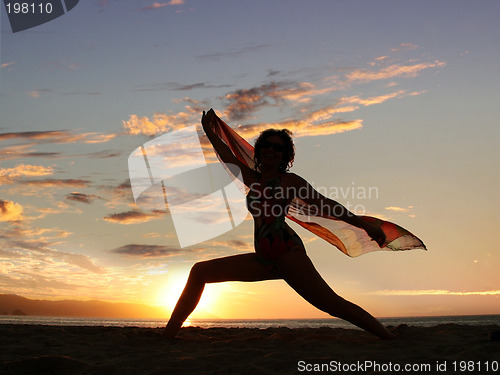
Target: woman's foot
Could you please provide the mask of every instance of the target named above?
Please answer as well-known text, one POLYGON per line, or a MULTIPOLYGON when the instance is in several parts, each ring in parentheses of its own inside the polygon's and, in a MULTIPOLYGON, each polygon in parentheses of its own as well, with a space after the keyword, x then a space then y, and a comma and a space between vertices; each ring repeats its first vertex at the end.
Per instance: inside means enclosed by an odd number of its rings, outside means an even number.
POLYGON ((171 319, 167 324, 162 334, 162 335, 168 339, 174 339, 178 331, 181 327, 183 323, 184 322, 178 322, 171 319))

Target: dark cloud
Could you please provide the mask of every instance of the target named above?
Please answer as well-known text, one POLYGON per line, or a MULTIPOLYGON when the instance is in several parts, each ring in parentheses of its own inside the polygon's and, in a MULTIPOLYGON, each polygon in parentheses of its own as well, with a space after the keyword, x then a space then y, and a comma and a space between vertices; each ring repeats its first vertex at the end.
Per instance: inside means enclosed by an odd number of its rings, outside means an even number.
POLYGON ((20 132, 0 133, 0 140, 17 139, 40 140, 44 140, 49 139, 53 140, 62 139, 66 138, 72 134, 67 131, 64 130, 60 131, 34 131, 20 132))
POLYGON ((128 225, 129 224, 134 224, 147 222, 154 219, 159 217, 165 214, 165 211, 156 210, 149 213, 137 210, 130 211, 119 213, 114 214, 104 217, 104 221, 105 220, 109 222, 128 225))
POLYGON ((107 159, 112 158, 119 157, 123 155, 123 151, 118 151, 109 150, 105 151, 101 151, 87 154, 85 155, 91 158, 102 159, 107 159))
POLYGON ((135 91, 142 92, 154 92, 171 90, 174 91, 186 91, 198 89, 225 88, 231 87, 231 85, 225 84, 218 85, 208 84, 201 82, 190 84, 184 84, 172 82, 163 82, 147 85, 141 85, 136 88, 135 91))
POLYGON ((267 75, 267 77, 269 77, 280 74, 282 72, 275 70, 271 69, 271 71, 270 69, 267 75))
POLYGON ((248 89, 243 89, 231 92, 225 95, 223 99, 226 103, 226 112, 230 120, 241 120, 246 118, 264 106, 274 106, 282 104, 284 101, 296 96, 305 95, 310 88, 293 82, 278 82, 275 81, 263 84, 259 86, 248 89))
POLYGON ((58 188, 67 187, 88 187, 91 182, 87 180, 75 179, 39 179, 41 180, 19 181, 18 183, 26 185, 38 186, 43 187, 54 187, 58 188))
POLYGON ((91 203, 96 199, 103 199, 95 195, 91 195, 80 193, 75 192, 73 193, 66 195, 66 199, 77 202, 82 203, 90 204, 91 203))
POLYGON ((40 144, 49 143, 75 143, 79 142, 86 143, 101 143, 109 141, 116 137, 116 134, 83 133, 74 133, 68 130, 52 130, 48 131, 34 131, 18 132, 0 133, 0 141, 9 140, 27 140, 31 142, 35 141, 35 142, 40 144))
POLYGON ((228 246, 232 247, 241 248, 247 248, 249 245, 249 243, 244 241, 238 240, 230 240, 232 241, 228 241, 228 246))
POLYGON ((170 246, 154 245, 129 244, 110 250, 113 253, 119 254, 127 257, 142 258, 158 258, 169 257, 184 254, 188 251, 193 251, 191 250, 186 250, 178 248, 168 247, 170 246))

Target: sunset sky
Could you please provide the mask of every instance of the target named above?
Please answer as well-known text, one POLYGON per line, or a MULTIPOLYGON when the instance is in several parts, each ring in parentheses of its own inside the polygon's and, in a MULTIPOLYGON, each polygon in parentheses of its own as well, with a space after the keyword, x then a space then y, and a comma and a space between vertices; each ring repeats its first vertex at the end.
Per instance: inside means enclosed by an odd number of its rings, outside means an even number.
MULTIPOLYGON (((200 113, 212 107, 231 127, 243 126, 239 131, 251 144, 260 131, 268 127, 289 128, 294 134, 297 155, 292 170, 352 210, 396 222, 422 239, 429 251, 379 252, 351 258, 294 224, 318 270, 337 293, 379 316, 406 316, 498 313, 500 309, 499 249, 493 238, 499 227, 500 95, 500 1, 301 1, 83 0, 67 14, 33 29, 12 33, 2 5, 0 72, 0 291, 30 298, 120 301, 173 307, 194 261, 253 251, 251 216, 235 229, 205 242, 181 249, 169 212, 136 206, 130 186, 127 158, 136 148, 158 136, 196 124, 201 136, 200 113)), ((229 283, 208 286, 195 316, 199 317, 242 318, 311 318, 328 316, 309 305, 281 280, 256 283, 229 283)), ((209 162, 213 162, 206 144, 202 142, 209 162)))

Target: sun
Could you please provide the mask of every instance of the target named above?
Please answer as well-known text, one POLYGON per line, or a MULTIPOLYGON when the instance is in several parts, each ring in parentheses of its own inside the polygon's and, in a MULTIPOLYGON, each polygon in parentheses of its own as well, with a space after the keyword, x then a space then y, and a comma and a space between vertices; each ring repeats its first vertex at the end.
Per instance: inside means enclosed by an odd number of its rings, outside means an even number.
MULTIPOLYGON (((158 299, 158 303, 170 311, 174 309, 185 287, 187 279, 187 275, 183 277, 182 276, 170 277, 169 279, 159 291, 158 299)), ((196 308, 192 314, 196 316, 203 316, 203 313, 213 314, 214 310, 217 306, 223 291, 222 285, 206 284, 202 296, 196 308)))
POLYGON ((173 310, 183 290, 186 283, 186 278, 176 278, 176 279, 168 281, 160 291, 158 296, 159 304, 171 311, 173 310))

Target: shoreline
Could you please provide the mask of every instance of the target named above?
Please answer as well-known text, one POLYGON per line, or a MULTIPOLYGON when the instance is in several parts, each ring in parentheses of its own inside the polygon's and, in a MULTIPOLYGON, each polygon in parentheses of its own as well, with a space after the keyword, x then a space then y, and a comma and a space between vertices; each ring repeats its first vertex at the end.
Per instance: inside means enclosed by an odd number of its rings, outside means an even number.
POLYGON ((161 334, 163 328, 30 325, 16 324, 1 324, 0 330, 0 374, 162 374, 166 373, 187 374, 225 374, 229 373, 242 374, 249 373, 270 374, 279 373, 290 374, 313 371, 315 366, 324 366, 323 370, 336 371, 330 366, 354 366, 347 373, 370 374, 375 368, 362 367, 367 364, 385 366, 377 371, 390 372, 399 366, 415 365, 433 366, 433 374, 441 366, 440 374, 459 372, 457 368, 463 361, 470 362, 485 369, 499 365, 500 341, 492 341, 491 334, 500 330, 500 325, 469 325, 445 324, 429 327, 419 327, 403 325, 396 328, 400 338, 392 341, 383 341, 368 333, 357 329, 333 328, 212 328, 184 327, 173 342, 165 339, 161 334))

